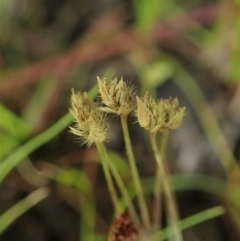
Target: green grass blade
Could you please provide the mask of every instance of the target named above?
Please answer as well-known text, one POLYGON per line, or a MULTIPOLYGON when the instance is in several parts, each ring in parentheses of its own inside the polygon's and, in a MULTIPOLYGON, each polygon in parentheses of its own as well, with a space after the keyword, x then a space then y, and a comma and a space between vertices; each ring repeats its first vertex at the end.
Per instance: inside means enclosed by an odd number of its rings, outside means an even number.
POLYGON ((5 212, 0 216, 0 236, 6 229, 6 228, 10 226, 14 221, 31 208, 47 197, 49 195, 49 191, 47 188, 43 187, 41 187, 27 196, 27 197, 17 203, 12 207, 5 212))
POLYGON ((176 75, 175 82, 178 86, 183 92, 189 100, 195 109, 197 115, 206 135, 216 154, 218 155, 219 159, 227 174, 231 171, 235 169, 239 176, 239 167, 237 167, 235 158, 229 147, 217 121, 211 108, 207 101, 207 100, 203 92, 194 79, 184 69, 181 65, 176 62, 172 62, 175 64, 176 71, 176 75))
MULTIPOLYGON (((224 208, 221 206, 216 206, 218 207, 211 208, 198 213, 191 216, 187 218, 181 220, 179 223, 180 228, 182 231, 187 229, 191 227, 201 223, 210 219, 212 219, 221 215, 224 213, 224 208)), ((152 240, 156 240, 157 237, 157 239, 162 241, 165 240, 173 235, 173 232, 172 227, 168 227, 166 228, 154 235, 154 237, 155 239, 152 240)))
MULTIPOLYGON (((64 129, 72 122, 72 116, 68 113, 69 114, 64 115, 61 119, 45 131, 41 133, 24 144, 11 154, 1 163, 0 170, 0 184, 3 180, 11 170, 15 167, 25 158, 31 153, 41 146, 45 143, 49 141, 53 138, 64 129)), ((92 99, 97 93, 97 86, 95 85, 89 92, 89 95, 92 99)))
POLYGON ((95 232, 94 234, 95 227, 96 213, 95 204, 95 200, 93 196, 93 192, 91 183, 89 179, 85 173, 81 171, 78 171, 74 169, 69 169, 65 170, 61 170, 59 174, 56 178, 57 182, 62 185, 66 185, 70 187, 74 186, 77 189, 79 198, 80 205, 80 240, 84 240, 93 241, 95 240, 95 232))
POLYGON ((7 132, 11 135, 17 138, 20 138, 25 137, 26 133, 30 133, 30 129, 27 123, 15 114, 2 104, 0 102, 0 111, 1 115, 0 122, 0 128, 4 129, 7 132))
POLYGON ((30 140, 21 146, 15 151, 11 154, 1 163, 0 170, 0 184, 2 181, 11 170, 16 166, 25 158, 31 153, 42 145, 47 142, 53 138, 67 126, 71 123, 72 119, 71 114, 67 114, 61 118, 58 122, 45 131, 30 140))
POLYGON ((11 111, 2 104, 0 102, 0 141, 1 145, 0 150, 0 164, 2 160, 5 157, 18 146, 21 141, 25 139, 29 135, 31 130, 30 130, 29 126, 26 122, 11 111))

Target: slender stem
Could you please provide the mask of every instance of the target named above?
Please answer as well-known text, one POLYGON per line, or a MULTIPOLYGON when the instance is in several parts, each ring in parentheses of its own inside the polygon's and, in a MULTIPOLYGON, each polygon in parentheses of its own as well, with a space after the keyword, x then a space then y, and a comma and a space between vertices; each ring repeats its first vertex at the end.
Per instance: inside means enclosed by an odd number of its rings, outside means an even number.
MULTIPOLYGON (((155 180, 154 187, 154 198, 153 211, 153 231, 155 232, 161 228, 160 220, 161 216, 161 186, 162 180, 161 182, 162 177, 161 175, 160 168, 156 168, 155 180)), ((151 134, 154 139, 156 138, 156 132, 155 132, 151 134)))
POLYGON ((108 155, 105 147, 103 143, 104 154, 108 164, 111 170, 113 176, 124 198, 126 203, 129 208, 129 212, 131 213, 135 220, 137 217, 137 213, 131 201, 131 199, 129 195, 121 177, 115 166, 110 159, 108 155))
POLYGON ((145 200, 144 195, 143 189, 141 184, 139 174, 136 166, 136 162, 134 156, 131 143, 130 141, 130 137, 127 124, 127 116, 123 116, 122 114, 121 118, 121 122, 124 138, 125 143, 131 171, 133 179, 134 184, 136 189, 139 205, 142 220, 147 233, 150 231, 150 220, 147 205, 145 200))
MULTIPOLYGON (((157 168, 155 178, 154 191, 154 195, 153 214, 153 231, 157 232, 155 231, 161 230, 161 214, 162 212, 161 207, 162 209, 161 188, 162 178, 161 173, 159 168, 157 168)), ((160 149, 160 154, 161 152, 163 163, 165 159, 166 146, 168 139, 169 131, 167 130, 162 132, 162 137, 160 149)), ((153 135, 156 135, 156 133, 152 133, 153 137, 153 138, 157 138, 153 135)))
POLYGON ((166 197, 165 199, 166 201, 169 218, 173 227, 174 233, 176 240, 177 241, 183 241, 183 237, 180 228, 178 224, 178 220, 179 220, 177 209, 174 200, 173 192, 172 190, 170 181, 167 173, 164 167, 162 156, 160 154, 157 147, 156 140, 156 133, 150 133, 150 138, 155 157, 158 165, 158 168, 160 172, 162 178, 161 178, 165 193, 166 197))
POLYGON ((106 161, 106 162, 109 167, 121 193, 122 193, 123 198, 124 198, 128 208, 129 213, 133 222, 139 233, 143 238, 144 236, 146 241, 147 234, 145 233, 143 229, 137 213, 125 186, 123 181, 116 168, 112 161, 110 159, 107 153, 104 143, 99 143, 97 144, 102 146, 99 148, 101 148, 103 152, 103 157, 106 161))
POLYGON ((96 143, 97 149, 101 159, 104 172, 108 188, 110 195, 115 211, 115 212, 119 213, 120 211, 118 195, 117 194, 113 181, 109 168, 106 158, 103 144, 101 143, 96 143))
POLYGON ((128 193, 124 183, 118 171, 113 163, 110 159, 108 155, 104 144, 102 143, 101 143, 104 155, 105 158, 114 178, 119 189, 122 194, 123 198, 124 198, 128 208, 128 210, 133 221, 137 228, 141 228, 141 223, 140 221, 137 213, 130 197, 128 193))
POLYGON ((162 139, 160 148, 160 152, 162 156, 163 161, 164 163, 166 152, 166 148, 169 136, 169 130, 163 130, 162 133, 162 139))

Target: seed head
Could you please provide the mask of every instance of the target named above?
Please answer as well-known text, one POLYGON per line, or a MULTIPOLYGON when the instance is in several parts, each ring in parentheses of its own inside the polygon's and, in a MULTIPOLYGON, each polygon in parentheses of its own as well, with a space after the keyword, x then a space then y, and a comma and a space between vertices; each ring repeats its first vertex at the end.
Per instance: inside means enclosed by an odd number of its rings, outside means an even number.
POLYGON ((103 114, 97 107, 96 103, 94 102, 88 97, 86 92, 83 93, 79 92, 75 93, 72 88, 71 102, 72 108, 70 111, 74 118, 76 123, 74 127, 70 127, 70 132, 82 138, 82 144, 87 144, 87 146, 91 146, 94 142, 103 142, 106 138, 107 125, 105 116, 103 114))
POLYGON ((140 126, 151 132, 162 131, 166 129, 178 129, 181 124, 183 120, 185 113, 185 107, 179 107, 179 103, 177 98, 162 99, 157 102, 147 93, 140 99, 137 95, 136 99, 137 101, 137 108, 135 112, 139 122, 140 126))
POLYGON ((134 87, 130 85, 128 85, 124 82, 122 78, 118 81, 117 78, 107 83, 105 80, 101 80, 98 76, 97 78, 99 87, 99 91, 102 99, 103 105, 104 103, 105 107, 100 107, 100 111, 101 110, 108 113, 113 113, 126 116, 132 111, 134 106, 133 103, 134 87))
POLYGON ((109 241, 136 241, 138 238, 138 231, 134 225, 132 221, 128 212, 127 211, 123 211, 125 212, 120 213, 114 220, 109 231, 108 240, 109 241))

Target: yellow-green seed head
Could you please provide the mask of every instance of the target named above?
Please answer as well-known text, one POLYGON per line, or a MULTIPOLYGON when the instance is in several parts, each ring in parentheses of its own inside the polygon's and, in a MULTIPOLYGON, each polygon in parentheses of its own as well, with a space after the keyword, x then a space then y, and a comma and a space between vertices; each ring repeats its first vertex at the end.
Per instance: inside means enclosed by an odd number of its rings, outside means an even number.
POLYGON ((142 98, 136 97, 137 103, 137 108, 135 112, 139 122, 140 126, 151 132, 162 131, 166 129, 178 129, 181 124, 183 120, 185 113, 185 107, 179 107, 178 98, 161 99, 157 103, 147 92, 142 98))
POLYGON ((75 93, 72 88, 71 103, 72 107, 70 111, 74 118, 76 123, 74 127, 70 127, 70 132, 82 138, 82 144, 87 144, 87 146, 91 146, 94 142, 103 142, 106 138, 107 125, 105 116, 97 107, 96 103, 88 97, 86 92, 83 93, 79 92, 75 93))
POLYGON ((124 82, 122 78, 118 81, 116 78, 113 80, 109 82, 105 82, 105 80, 101 80, 98 76, 97 78, 99 87, 99 92, 101 96, 103 104, 106 106, 104 107, 100 107, 100 111, 101 110, 108 113, 115 113, 115 114, 127 116, 133 109, 133 98, 134 90, 133 86, 129 85, 128 85, 124 82))

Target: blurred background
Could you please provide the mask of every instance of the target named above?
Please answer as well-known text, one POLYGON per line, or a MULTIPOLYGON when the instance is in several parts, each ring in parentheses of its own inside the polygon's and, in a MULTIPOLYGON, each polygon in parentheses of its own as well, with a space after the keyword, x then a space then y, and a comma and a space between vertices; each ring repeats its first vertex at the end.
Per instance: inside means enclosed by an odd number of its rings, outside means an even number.
MULTIPOLYGON (((148 91, 157 98, 179 97, 180 106, 186 106, 187 114, 184 123, 179 130, 171 132, 166 159, 173 174, 173 184, 177 194, 180 213, 182 218, 216 205, 223 205, 226 211, 223 216, 202 223, 184 231, 185 241, 233 241, 240 240, 240 177, 239 173, 240 141, 240 2, 224 0, 167 1, 157 0, 94 0, 0 0, 0 227, 0 236, 2 241, 36 241, 65 240, 74 241, 107 240, 106 236, 113 216, 113 210, 96 150, 92 148, 81 147, 76 139, 68 130, 72 120, 69 114, 71 88, 83 91, 90 91, 91 98, 97 97, 96 76, 108 78, 122 77, 136 86, 136 93, 140 95, 148 91)), ((129 128, 141 176, 149 193, 149 204, 153 190, 147 183, 152 180, 155 172, 155 165, 146 133, 140 129, 131 115, 129 119, 129 128)), ((124 161, 125 151, 119 120, 113 116, 110 123, 107 146, 111 151, 112 159, 117 162, 124 178, 129 181, 128 169, 124 161)))

